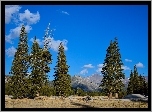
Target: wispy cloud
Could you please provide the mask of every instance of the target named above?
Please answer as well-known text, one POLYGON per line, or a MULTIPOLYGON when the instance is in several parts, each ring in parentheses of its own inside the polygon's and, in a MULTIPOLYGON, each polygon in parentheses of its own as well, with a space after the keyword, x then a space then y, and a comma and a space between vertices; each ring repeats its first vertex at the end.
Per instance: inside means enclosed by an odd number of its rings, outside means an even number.
POLYGON ((39 22, 40 18, 40 15, 38 11, 36 12, 38 13, 31 13, 28 9, 23 12, 25 13, 19 13, 19 19, 20 21, 25 23, 29 25, 33 24, 37 24, 35 23, 39 22))
POLYGON ((50 38, 51 40, 50 44, 49 42, 49 47, 54 51, 58 52, 58 48, 61 42, 62 42, 62 44, 64 48, 65 52, 66 51, 68 50, 67 45, 68 41, 66 39, 60 40, 55 40, 54 38, 50 38))
POLYGON ((125 70, 132 70, 127 66, 122 66, 121 68, 125 70))
POLYGON ((14 20, 14 16, 15 18, 17 13, 18 15, 18 13, 21 8, 19 5, 6 5, 5 8, 5 24, 9 24, 10 23, 13 18, 14 20))
POLYGON ((88 70, 86 69, 82 69, 84 70, 80 71, 80 75, 84 75, 88 73, 88 70))
POLYGON ((87 64, 89 65, 84 65, 83 68, 93 68, 95 67, 91 65, 93 64, 87 64))
POLYGON ((140 62, 136 64, 136 67, 141 68, 143 68, 145 66, 140 62))
POLYGON ((101 73, 102 69, 103 68, 99 68, 95 71, 98 73, 101 73))
MULTIPOLYGON (((45 41, 48 41, 48 47, 52 50, 56 52, 58 52, 58 48, 61 42, 62 42, 62 44, 64 48, 65 52, 66 51, 68 50, 67 45, 68 41, 64 39, 62 40, 55 40, 54 38, 50 37, 49 37, 45 39, 47 40, 45 41)), ((44 41, 46 40, 42 40, 37 38, 36 40, 39 44, 40 46, 43 45, 44 45, 44 41)), ((32 42, 35 40, 32 38, 29 40, 32 42)))
MULTIPOLYGON (((18 37, 19 37, 21 28, 21 24, 20 26, 15 27, 17 28, 11 29, 10 28, 10 33, 7 35, 5 35, 5 41, 11 44, 13 44, 12 40, 18 37)), ((32 30, 32 27, 28 25, 26 25, 25 28, 27 33, 31 32, 29 31, 32 30)))
POLYGON ((13 57, 15 54, 16 50, 17 51, 13 46, 5 50, 7 56, 9 57, 13 57))
POLYGON ((104 64, 98 64, 97 66, 100 68, 102 68, 104 64))
POLYGON ((126 59, 124 60, 127 62, 132 62, 132 60, 126 59))
POLYGON ((5 37, 5 41, 11 44, 13 44, 12 40, 18 37, 19 37, 20 31, 22 24, 25 24, 25 28, 27 33, 29 33, 32 29, 31 25, 33 24, 37 24, 35 23, 39 22, 40 18, 40 16, 39 12, 35 13, 31 13, 28 9, 23 12, 25 13, 21 13, 19 12, 21 8, 21 6, 17 5, 9 5, 5 6, 5 23, 8 24, 12 21, 10 20, 13 20, 13 23, 18 26, 12 29, 10 29, 9 34, 6 34, 5 37))
POLYGON ((65 11, 61 11, 61 13, 68 15, 71 15, 69 13, 65 11))
MULTIPOLYGON (((40 46, 43 45, 42 41, 41 40, 37 38, 36 40, 37 42, 40 46)), ((34 42, 34 38, 31 38, 30 41, 33 42, 34 42)))
POLYGON ((102 71, 103 65, 104 64, 99 64, 97 65, 98 69, 97 68, 96 72, 99 73, 102 71))

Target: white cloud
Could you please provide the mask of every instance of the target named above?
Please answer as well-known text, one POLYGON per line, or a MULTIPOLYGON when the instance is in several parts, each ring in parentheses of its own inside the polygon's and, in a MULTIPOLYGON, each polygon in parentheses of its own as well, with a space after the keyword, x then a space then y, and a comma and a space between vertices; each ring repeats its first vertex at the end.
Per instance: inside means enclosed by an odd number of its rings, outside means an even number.
POLYGON ((122 66, 121 68, 125 70, 132 70, 130 68, 126 66, 122 66))
MULTIPOLYGON (((62 44, 64 48, 65 52, 66 51, 68 50, 67 45, 68 41, 64 39, 62 40, 54 40, 54 38, 49 37, 45 39, 47 40, 46 41, 49 43, 48 46, 50 49, 56 52, 58 52, 58 48, 61 42, 62 42, 62 44)), ((40 45, 44 45, 44 42, 45 40, 36 39, 36 40, 39 44, 40 45)), ((33 42, 35 40, 32 38, 29 40, 33 42)))
POLYGON ((95 71, 99 73, 101 72, 104 65, 105 64, 99 64, 97 65, 98 69, 95 71))
POLYGON ((143 68, 145 66, 140 62, 136 64, 136 67, 143 68))
MULTIPOLYGON (((41 46, 42 45, 43 45, 42 41, 40 39, 36 38, 37 43, 41 46)), ((33 42, 34 42, 34 38, 31 38, 30 41, 33 42)))
POLYGON ((103 68, 99 68, 95 71, 98 73, 101 73, 102 69, 103 68))
POLYGON ((7 24, 11 22, 11 18, 12 19, 15 17, 13 16, 17 16, 16 15, 19 11, 21 8, 19 5, 6 5, 5 8, 5 24, 7 24))
POLYGON ((38 13, 33 14, 35 13, 31 13, 28 9, 23 12, 25 13, 19 13, 19 19, 20 21, 28 24, 28 25, 35 24, 38 22, 39 22, 40 18, 40 15, 38 11, 36 12, 38 13))
POLYGON ((104 64, 98 64, 97 66, 100 68, 102 68, 104 64))
POLYGON ((81 71, 80 74, 83 75, 87 74, 89 72, 87 71, 89 70, 85 69, 81 71))
POLYGON ((91 65, 93 64, 87 64, 89 65, 84 65, 83 68, 93 68, 95 67, 91 65))
POLYGON ((58 52, 58 48, 61 42, 62 42, 62 44, 64 48, 65 52, 66 51, 68 50, 67 45, 68 41, 64 39, 62 40, 54 40, 54 38, 49 37, 47 38, 51 40, 52 41, 48 44, 49 48, 50 48, 54 51, 58 52))
POLYGON ((69 13, 65 11, 61 11, 61 13, 68 15, 69 15, 69 13))
POLYGON ((132 60, 126 59, 124 60, 127 62, 132 62, 132 60))
POLYGON ((17 51, 13 46, 5 50, 7 56, 9 57, 13 57, 15 54, 16 50, 17 51))
MULTIPOLYGON (((5 35, 5 41, 9 43, 13 44, 12 40, 18 37, 19 37, 21 28, 21 25, 13 29, 11 29, 9 34, 7 35, 5 35)), ((31 32, 29 31, 32 30, 32 27, 28 25, 26 25, 25 28, 27 33, 31 32)))
POLYGON ((9 34, 6 34, 5 37, 5 41, 9 43, 13 44, 12 40, 18 37, 19 37, 21 26, 23 24, 25 24, 25 28, 27 33, 29 33, 32 29, 31 25, 33 24, 37 24, 35 23, 39 22, 40 18, 40 15, 38 11, 36 12, 38 13, 31 13, 28 9, 23 12, 25 13, 21 13, 18 11, 22 8, 18 5, 8 5, 6 6, 5 7, 5 23, 7 23, 7 24, 11 22, 12 18, 14 20, 13 23, 17 25, 17 27, 13 29, 10 29, 9 34))

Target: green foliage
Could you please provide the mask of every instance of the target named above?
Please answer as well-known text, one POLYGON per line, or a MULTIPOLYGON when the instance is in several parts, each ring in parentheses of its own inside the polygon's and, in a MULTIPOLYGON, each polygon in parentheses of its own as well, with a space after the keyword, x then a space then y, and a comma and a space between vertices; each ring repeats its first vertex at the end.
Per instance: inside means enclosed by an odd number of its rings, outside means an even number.
POLYGON ((53 96, 55 91, 53 90, 55 89, 47 84, 45 85, 43 85, 40 91, 40 96, 49 96, 47 97, 52 96, 53 96))
POLYGON ((134 76, 132 70, 131 71, 130 77, 127 90, 127 94, 133 94, 134 90, 134 76))
POLYGON ((70 95, 71 91, 71 78, 69 74, 66 73, 68 73, 68 69, 69 67, 66 63, 66 57, 64 52, 64 48, 62 44, 63 43, 60 43, 59 48, 59 50, 57 59, 57 61, 58 59, 57 64, 54 69, 55 70, 54 74, 55 73, 54 75, 55 79, 54 77, 54 82, 55 92, 57 96, 61 96, 65 97, 70 95))
POLYGON ((76 95, 76 89, 72 87, 71 86, 71 91, 70 95, 76 95))
POLYGON ((26 80, 27 73, 29 65, 28 64, 28 51, 27 38, 27 34, 25 30, 25 26, 23 25, 21 29, 21 30, 18 46, 17 51, 15 53, 14 60, 13 60, 11 69, 10 74, 14 75, 11 78, 10 85, 12 92, 12 96, 13 94, 14 98, 22 98, 26 97, 27 93, 26 91, 28 91, 26 80))
POLYGON ((31 55, 29 56, 29 60, 31 67, 32 70, 30 76, 29 74, 30 86, 30 97, 35 97, 37 93, 40 93, 41 89, 46 82, 47 84, 47 77, 46 73, 50 71, 50 69, 47 64, 51 62, 51 53, 50 55, 49 51, 42 51, 44 50, 40 48, 38 43, 36 41, 36 36, 33 44, 32 47, 31 55))
POLYGON ((32 70, 30 76, 29 74, 30 86, 30 97, 35 97, 37 93, 39 93, 41 88, 43 84, 44 78, 45 78, 44 73, 42 69, 42 65, 41 63, 42 61, 41 56, 42 50, 39 46, 39 45, 36 41, 36 36, 34 42, 32 46, 32 50, 30 56, 29 55, 29 60, 31 67, 32 70))
POLYGON ((77 88, 76 91, 76 95, 81 96, 86 96, 86 92, 80 88, 77 88))
POLYGON ((120 99, 126 96, 127 95, 127 91, 124 89, 123 88, 121 92, 119 92, 118 98, 120 98, 120 99))
POLYGON ((136 64, 134 67, 134 71, 133 72, 131 71, 129 82, 127 90, 127 94, 142 94, 147 95, 148 93, 148 83, 146 82, 144 77, 140 75, 138 75, 138 70, 137 72, 136 64))
POLYGON ((8 81, 6 84, 5 82, 5 95, 12 95, 11 87, 10 86, 8 81))
POLYGON ((93 96, 102 96, 102 93, 97 91, 92 91, 94 92, 90 91, 86 93, 88 94, 86 95, 93 96))
POLYGON ((110 45, 107 49, 107 52, 106 57, 104 61, 103 66, 101 73, 103 74, 103 78, 101 82, 102 91, 106 94, 110 95, 110 94, 114 93, 118 93, 122 91, 122 87, 124 87, 124 85, 122 81, 120 80, 122 79, 126 78, 125 77, 124 73, 122 71, 124 70, 121 68, 123 64, 121 59, 120 50, 118 44, 117 39, 116 37, 113 43, 111 40, 110 45))

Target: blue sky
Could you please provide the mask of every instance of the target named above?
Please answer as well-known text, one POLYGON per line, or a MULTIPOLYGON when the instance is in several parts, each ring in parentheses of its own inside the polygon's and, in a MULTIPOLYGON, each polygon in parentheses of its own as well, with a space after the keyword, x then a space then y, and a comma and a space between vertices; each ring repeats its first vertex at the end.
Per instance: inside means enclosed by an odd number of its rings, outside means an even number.
POLYGON ((90 5, 71 5, 50 5, 46 6, 30 5, 31 6, 25 5, 20 6, 16 5, 17 6, 6 6, 5 9, 5 73, 8 74, 10 70, 13 58, 18 44, 19 36, 19 32, 21 24, 25 24, 28 35, 28 44, 31 52, 32 39, 35 35, 37 38, 37 40, 43 48, 43 38, 46 28, 50 22, 50 28, 53 32, 52 48, 49 50, 52 55, 53 61, 51 65, 51 71, 48 75, 50 76, 50 80, 52 80, 54 72, 53 68, 55 67, 57 59, 57 48, 60 42, 64 43, 66 57, 67 59, 67 63, 70 67, 69 69, 69 73, 71 76, 75 75, 79 75, 84 77, 89 76, 95 73, 100 73, 106 54, 106 50, 110 43, 110 40, 114 40, 117 36, 121 55, 124 66, 123 66, 126 77, 130 76, 130 71, 134 65, 137 65, 139 74, 148 75, 148 6, 144 5, 95 5, 96 6, 90 5))

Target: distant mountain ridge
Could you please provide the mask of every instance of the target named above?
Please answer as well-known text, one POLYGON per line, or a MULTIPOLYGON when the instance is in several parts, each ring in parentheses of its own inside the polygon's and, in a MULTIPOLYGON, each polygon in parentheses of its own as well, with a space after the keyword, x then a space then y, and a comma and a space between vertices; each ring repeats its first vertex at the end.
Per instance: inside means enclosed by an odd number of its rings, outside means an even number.
MULTIPOLYGON (((72 77, 71 78, 71 83, 73 88, 78 88, 78 87, 84 90, 85 91, 98 91, 102 89, 100 88, 99 87, 100 83, 101 85, 101 81, 103 77, 103 76, 99 74, 92 74, 92 75, 87 77, 83 77, 76 75, 72 77)), ((129 77, 126 77, 126 78, 122 80, 125 85, 126 88, 127 86, 129 81, 129 77)), ((9 82, 7 81, 11 78, 10 77, 9 75, 5 75, 5 82, 9 82)), ((148 76, 144 76, 146 80, 147 82, 148 80, 148 76)), ((53 81, 50 81, 50 85, 53 85, 53 81)))
MULTIPOLYGON (((72 87, 75 88, 79 87, 80 88, 86 91, 97 91, 102 89, 100 88, 99 87, 100 83, 101 85, 101 81, 103 77, 103 76, 99 74, 94 74, 92 75, 87 77, 81 78, 83 77, 79 76, 76 75, 72 77, 72 87)), ((129 81, 129 77, 124 78, 126 79, 122 79, 123 84, 124 82, 125 88, 127 88, 129 81)), ((148 80, 148 76, 144 76, 146 80, 147 82, 148 80)))

